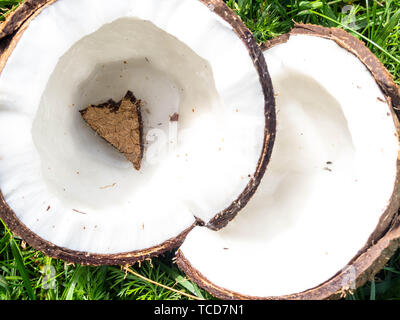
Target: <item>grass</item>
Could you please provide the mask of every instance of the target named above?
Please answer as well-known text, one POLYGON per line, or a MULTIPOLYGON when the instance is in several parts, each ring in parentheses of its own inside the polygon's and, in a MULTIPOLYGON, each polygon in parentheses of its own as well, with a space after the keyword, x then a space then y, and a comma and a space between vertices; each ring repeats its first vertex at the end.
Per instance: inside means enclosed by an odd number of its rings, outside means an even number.
MULTIPOLYGON (((185 278, 185 276, 172 262, 173 253, 169 253, 162 257, 133 266, 129 271, 116 267, 105 266, 99 267, 88 267, 67 264, 59 260, 52 259, 28 246, 21 240, 13 236, 4 224, 0 223, 0 299, 85 300, 112 299, 189 299, 186 295, 158 286, 155 282, 198 298, 213 299, 210 295, 185 278)), ((295 22, 311 23, 326 26, 344 28, 365 42, 368 47, 374 52, 393 75, 396 82, 400 84, 400 0, 386 1, 347 1, 335 0, 329 1, 267 0, 226 0, 227 5, 234 9, 252 31, 256 39, 260 43, 290 30, 295 22)), ((400 250, 395 255, 373 281, 360 288, 346 299, 400 299, 400 250)), ((22 1, 0 1, 0 21, 4 20, 4 16, 22 1)))
POLYGON ((48 257, 30 247, 26 246, 21 240, 14 237, 3 223, 0 229, 0 299, 12 300, 17 299, 68 300, 130 299, 141 300, 182 299, 189 299, 184 295, 160 286, 160 284, 200 299, 213 299, 209 294, 199 289, 196 285, 189 281, 185 277, 172 262, 173 253, 168 253, 163 257, 131 267, 127 270, 114 266, 89 267, 69 264, 48 257))

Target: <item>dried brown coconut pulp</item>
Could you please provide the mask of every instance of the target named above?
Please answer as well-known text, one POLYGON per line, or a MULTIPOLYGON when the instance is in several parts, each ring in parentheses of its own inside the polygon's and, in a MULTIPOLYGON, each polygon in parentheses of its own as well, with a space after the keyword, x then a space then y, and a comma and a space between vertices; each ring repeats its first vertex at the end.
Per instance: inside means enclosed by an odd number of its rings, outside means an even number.
POLYGON ((117 103, 111 99, 107 102, 96 106, 91 105, 80 111, 83 118, 86 122, 95 132, 112 145, 120 152, 124 154, 127 159, 131 162, 136 170, 140 170, 141 163, 143 156, 143 125, 141 115, 141 111, 140 100, 137 100, 131 91, 128 91, 122 100, 117 103))

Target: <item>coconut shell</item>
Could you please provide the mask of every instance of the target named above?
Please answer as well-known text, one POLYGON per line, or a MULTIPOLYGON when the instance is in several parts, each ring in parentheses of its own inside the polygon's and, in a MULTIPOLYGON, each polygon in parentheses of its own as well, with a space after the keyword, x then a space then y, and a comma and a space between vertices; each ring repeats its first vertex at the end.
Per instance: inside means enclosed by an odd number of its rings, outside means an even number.
MULTIPOLYGON (((330 279, 316 287, 303 292, 290 295, 275 297, 264 297, 248 296, 233 292, 217 286, 196 270, 185 257, 181 251, 177 252, 177 264, 192 280, 215 296, 222 299, 266 299, 270 300, 281 299, 306 300, 335 299, 342 298, 371 279, 380 271, 400 246, 400 218, 399 214, 400 200, 400 152, 397 162, 397 173, 392 195, 389 202, 376 227, 372 232, 367 242, 343 269, 330 279), (354 282, 349 283, 352 278, 354 282)), ((357 57, 368 69, 376 81, 385 96, 391 111, 391 115, 395 124, 398 138, 400 135, 399 114, 400 106, 400 91, 392 76, 374 54, 359 40, 344 30, 336 28, 328 28, 320 26, 307 24, 295 24, 294 28, 288 33, 273 39, 261 45, 263 51, 288 41, 292 35, 307 35, 325 38, 333 41, 357 57)))
POLYGON ((56 1, 57 0, 27 0, 19 6, 16 10, 12 12, 0 26, 0 74, 3 69, 7 61, 9 56, 16 45, 18 41, 22 34, 28 26, 30 21, 34 19, 42 10, 44 8, 56 1))
POLYGON ((26 0, 25 2, 18 6, 17 10, 13 11, 0 26, 0 39, 12 34, 21 27, 21 26, 26 20, 30 18, 30 16, 40 8, 45 5, 50 1, 47 0, 26 0))
MULTIPOLYGON (((233 30, 245 45, 256 69, 265 99, 264 109, 265 119, 265 136, 263 148, 256 169, 244 190, 230 206, 215 215, 213 219, 208 222, 207 227, 217 230, 225 226, 244 207, 255 192, 265 171, 271 155, 275 137, 276 124, 275 113, 275 102, 272 84, 264 57, 252 34, 238 17, 221 0, 199 0, 212 11, 230 24, 233 30)), ((4 221, 11 231, 25 240, 28 244, 52 257, 76 263, 93 265, 112 264, 116 265, 131 264, 149 257, 153 257, 165 251, 175 249, 179 247, 186 235, 194 226, 190 227, 175 238, 169 240, 158 246, 144 250, 114 255, 102 255, 79 252, 56 246, 32 233, 17 217, 13 211, 7 204, 0 191, 0 218, 4 221)), ((13 12, 0 27, 0 75, 3 70, 8 59, 25 30, 29 27, 30 22, 48 6, 52 5, 56 0, 27 0, 13 12)), ((197 220, 196 225, 204 225, 203 221, 197 220)))

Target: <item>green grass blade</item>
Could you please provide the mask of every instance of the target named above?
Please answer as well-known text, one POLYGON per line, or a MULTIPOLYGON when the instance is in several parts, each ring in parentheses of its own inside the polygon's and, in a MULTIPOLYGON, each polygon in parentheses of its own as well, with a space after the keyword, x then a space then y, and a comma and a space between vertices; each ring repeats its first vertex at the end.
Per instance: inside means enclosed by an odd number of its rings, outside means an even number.
POLYGON ((389 271, 396 274, 400 274, 400 271, 399 271, 392 267, 384 267, 383 270, 388 271, 389 271))
POLYGON ((187 278, 180 275, 177 275, 175 279, 176 282, 189 291, 189 292, 202 299, 204 299, 204 297, 201 292, 197 285, 187 279, 187 278))
POLYGON ((381 31, 376 37, 375 42, 380 45, 382 46, 391 34, 395 27, 399 24, 400 18, 400 9, 393 14, 388 22, 381 31))
POLYGON ((83 269, 82 268, 80 265, 77 265, 72 277, 66 288, 63 293, 62 298, 64 300, 72 300, 75 289, 81 275, 83 269))
POLYGON ((29 298, 29 299, 33 300, 37 300, 36 299, 30 280, 28 276, 28 273, 25 267, 20 251, 13 238, 10 239, 10 244, 11 250, 15 260, 16 266, 23 280, 24 286, 29 298))
POLYGON ((7 6, 19 4, 20 1, 16 0, 17 1, 10 0, 6 1, 8 0, 0 0, 0 5, 3 6, 7 6))
POLYGON ((202 299, 204 299, 204 297, 199 288, 196 284, 190 281, 189 280, 174 269, 160 262, 160 266, 163 271, 164 271, 173 278, 174 278, 175 282, 183 287, 187 290, 192 294, 202 299))
POLYGON ((309 11, 326 19, 336 23, 338 25, 354 33, 360 37, 364 40, 370 43, 385 54, 386 55, 395 61, 399 64, 400 64, 400 60, 392 55, 387 50, 383 48, 375 42, 371 40, 365 36, 353 29, 345 25, 318 12, 311 10, 309 11))
POLYGON ((1 275, 0 276, 0 290, 3 290, 4 292, 8 291, 8 283, 6 279, 1 275))
POLYGON ((376 298, 375 282, 374 278, 371 282, 370 298, 370 300, 375 300, 376 298))

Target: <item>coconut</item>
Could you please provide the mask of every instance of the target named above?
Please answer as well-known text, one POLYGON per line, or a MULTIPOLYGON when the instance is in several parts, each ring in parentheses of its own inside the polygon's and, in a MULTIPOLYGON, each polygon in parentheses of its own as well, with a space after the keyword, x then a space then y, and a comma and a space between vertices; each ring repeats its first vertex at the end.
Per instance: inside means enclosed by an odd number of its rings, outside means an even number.
POLYGON ((27 0, 0 26, 0 217, 12 231, 32 246, 50 256, 81 264, 130 264, 178 247, 190 230, 198 224, 216 230, 226 225, 251 198, 259 184, 271 153, 275 132, 274 96, 270 79, 262 52, 247 28, 220 0, 196 0, 116 0, 111 5, 106 0, 27 0))
POLYGON ((396 112, 400 107, 400 93, 390 74, 362 42, 340 29, 298 24, 292 31, 263 45, 276 96, 277 120, 276 141, 269 166, 256 193, 236 218, 225 228, 217 232, 201 227, 194 228, 184 242, 177 254, 177 264, 191 279, 217 297, 227 299, 325 299, 342 297, 373 278, 398 248, 400 240, 399 195, 399 126, 396 112))

